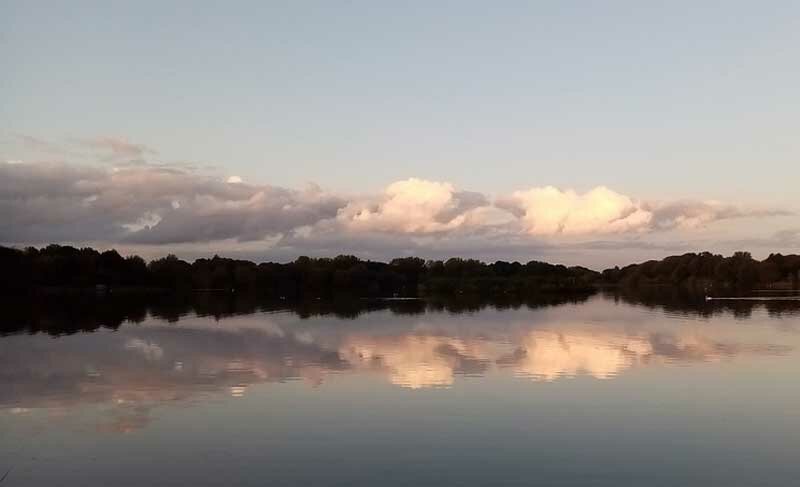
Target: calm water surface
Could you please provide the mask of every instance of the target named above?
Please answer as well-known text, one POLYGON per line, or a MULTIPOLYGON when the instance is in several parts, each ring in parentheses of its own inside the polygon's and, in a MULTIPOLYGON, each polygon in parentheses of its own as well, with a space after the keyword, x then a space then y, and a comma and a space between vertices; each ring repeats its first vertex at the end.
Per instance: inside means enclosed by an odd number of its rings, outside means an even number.
POLYGON ((584 299, 517 306, 442 306, 420 302, 371 304, 339 311, 321 306, 295 310, 253 305, 142 306, 127 308, 118 304, 5 306, 0 349, 0 476, 11 469, 1 486, 220 485, 546 485, 795 486, 800 475, 800 311, 798 303, 641 303, 599 295, 584 299))

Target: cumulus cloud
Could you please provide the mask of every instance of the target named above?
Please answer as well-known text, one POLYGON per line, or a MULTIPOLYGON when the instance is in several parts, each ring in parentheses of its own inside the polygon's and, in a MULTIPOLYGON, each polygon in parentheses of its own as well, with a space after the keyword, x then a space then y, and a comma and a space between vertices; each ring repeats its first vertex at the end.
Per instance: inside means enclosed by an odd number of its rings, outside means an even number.
POLYGON ((423 234, 447 232, 472 225, 480 225, 482 221, 480 210, 484 210, 491 205, 487 198, 480 193, 457 191, 452 184, 411 178, 390 184, 381 196, 375 198, 352 201, 338 213, 337 220, 350 229, 394 233, 410 233, 423 234))
POLYGON ((582 194, 569 190, 562 190, 548 185, 515 192, 508 197, 497 200, 497 206, 506 209, 518 217, 524 231, 530 235, 547 237, 628 234, 638 234, 662 230, 683 229, 694 229, 725 219, 765 216, 780 216, 791 215, 789 211, 769 209, 747 209, 714 201, 684 201, 661 203, 639 201, 600 185, 582 194))
POLYGON ((526 232, 536 236, 608 234, 643 231, 649 227, 653 217, 652 213, 643 208, 641 204, 628 197, 601 186, 581 195, 569 189, 565 191, 550 186, 514 192, 510 197, 500 199, 497 203, 499 207, 507 209, 518 217, 526 232))

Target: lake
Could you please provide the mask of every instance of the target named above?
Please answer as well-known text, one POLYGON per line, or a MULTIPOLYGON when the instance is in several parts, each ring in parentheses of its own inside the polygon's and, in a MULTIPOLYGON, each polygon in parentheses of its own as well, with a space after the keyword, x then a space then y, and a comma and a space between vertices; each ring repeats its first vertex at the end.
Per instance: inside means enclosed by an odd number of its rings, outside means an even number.
POLYGON ((598 294, 515 303, 451 302, 404 300, 305 303, 297 306, 225 296, 172 300, 101 298, 4 301, 0 343, 0 475, 4 486, 271 485, 337 486, 358 485, 509 485, 788 486, 800 475, 800 303, 790 301, 708 302, 673 296, 626 297, 598 294))

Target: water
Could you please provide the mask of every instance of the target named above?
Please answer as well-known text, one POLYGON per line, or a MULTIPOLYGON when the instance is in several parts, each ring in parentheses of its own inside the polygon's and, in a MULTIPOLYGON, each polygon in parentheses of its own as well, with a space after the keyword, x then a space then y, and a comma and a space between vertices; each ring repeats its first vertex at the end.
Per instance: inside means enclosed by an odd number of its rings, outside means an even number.
POLYGON ((9 471, 2 486, 253 485, 665 485, 793 485, 800 474, 800 355, 800 304, 789 302, 691 302, 673 297, 624 299, 598 295, 520 304, 395 302, 313 303, 294 309, 237 298, 204 298, 195 302, 135 302, 69 299, 56 303, 4 303, 0 347, 0 476, 9 471))

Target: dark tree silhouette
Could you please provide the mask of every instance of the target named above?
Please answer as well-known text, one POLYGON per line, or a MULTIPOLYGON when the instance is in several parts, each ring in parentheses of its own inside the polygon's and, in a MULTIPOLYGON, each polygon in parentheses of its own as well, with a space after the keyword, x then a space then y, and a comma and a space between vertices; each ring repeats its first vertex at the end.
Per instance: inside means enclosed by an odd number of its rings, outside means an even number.
POLYGON ((756 289, 797 289, 800 276, 800 255, 790 255, 772 254, 763 261, 754 260, 749 252, 737 252, 729 257, 703 252, 668 257, 660 261, 649 261, 620 268, 606 269, 602 274, 602 282, 629 288, 640 288, 650 286, 672 286, 700 292, 727 291, 746 291, 756 289))
POLYGON ((256 263, 216 256, 188 263, 173 255, 147 262, 137 256, 122 257, 115 249, 99 252, 90 248, 50 245, 41 249, 27 248, 23 250, 0 247, 0 289, 6 292, 25 292, 33 290, 94 290, 103 292, 208 290, 255 293, 261 296, 287 299, 326 298, 344 295, 366 297, 456 295, 505 296, 526 296, 549 293, 590 292, 600 286, 635 288, 651 286, 671 286, 703 292, 718 290, 747 290, 757 288, 796 289, 800 280, 800 256, 773 254, 763 261, 756 261, 748 252, 738 252, 729 257, 708 253, 691 253, 598 272, 582 267, 572 267, 536 261, 524 263, 499 261, 489 264, 473 259, 451 258, 444 261, 407 257, 394 259, 388 263, 363 260, 351 255, 342 255, 332 258, 301 257, 290 263, 256 263))
POLYGON ((490 265, 474 259, 451 258, 446 261, 427 261, 414 257, 397 258, 388 263, 363 260, 351 255, 341 255, 334 258, 312 258, 303 256, 290 263, 256 263, 216 256, 188 263, 171 254, 147 263, 138 256, 123 257, 113 249, 101 252, 88 248, 78 249, 68 246, 50 245, 41 249, 30 248, 23 250, 0 247, 0 264, 4 270, 0 286, 3 290, 60 289, 109 291, 156 290, 182 291, 205 290, 252 292, 260 295, 293 299, 347 295, 371 297, 410 296, 437 294, 526 295, 544 292, 590 291, 600 275, 588 269, 535 262, 525 264, 498 261, 490 265))

